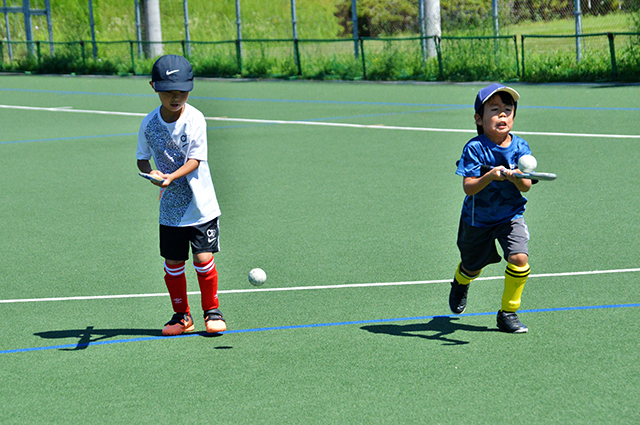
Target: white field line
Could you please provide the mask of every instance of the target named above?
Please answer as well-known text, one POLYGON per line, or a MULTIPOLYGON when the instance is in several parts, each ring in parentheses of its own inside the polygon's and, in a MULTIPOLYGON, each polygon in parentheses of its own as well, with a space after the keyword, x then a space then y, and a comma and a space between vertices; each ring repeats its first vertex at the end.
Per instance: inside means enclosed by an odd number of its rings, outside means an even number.
MULTIPOLYGON (((220 294, 228 294, 266 292, 316 290, 337 289, 393 286, 419 285, 443 283, 449 283, 452 279, 441 279, 439 280, 413 281, 401 282, 371 283, 296 287, 264 288, 230 290, 224 290, 217 292, 220 294)), ((0 300, 0 304, 42 302, 114 299, 141 298, 168 296, 168 293, 153 293, 151 294, 134 294, 90 296, 20 299, 0 300)), ((628 269, 598 270, 591 271, 535 274, 529 276, 530 278, 553 277, 567 277, 591 275, 623 273, 635 273, 640 272, 640 268, 630 268, 628 269)), ((495 276, 493 277, 482 277, 475 279, 479 281, 496 280, 504 279, 504 276, 495 276)), ((194 292, 188 292, 189 295, 195 295, 200 294, 199 290, 194 292)))
MULTIPOLYGON (((379 124, 371 125, 332 122, 288 120, 273 120, 219 117, 206 117, 206 120, 215 121, 267 124, 296 125, 354 128, 386 130, 409 131, 436 132, 459 133, 466 133, 475 134, 477 130, 467 129, 459 129, 416 127, 388 126, 379 124)), ((0 105, 0 108, 10 109, 42 111, 76 113, 123 116, 142 117, 146 116, 146 113, 141 113, 109 111, 71 109, 64 107, 50 108, 7 105, 0 105)), ((602 134, 578 133, 544 132, 537 132, 517 131, 516 134, 561 137, 575 137, 629 139, 640 139, 640 135, 602 134)))

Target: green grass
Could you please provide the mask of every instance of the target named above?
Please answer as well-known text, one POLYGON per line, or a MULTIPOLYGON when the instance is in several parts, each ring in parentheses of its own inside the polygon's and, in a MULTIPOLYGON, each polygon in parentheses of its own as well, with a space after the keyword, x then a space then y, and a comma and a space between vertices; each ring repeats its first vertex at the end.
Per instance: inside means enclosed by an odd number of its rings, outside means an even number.
MULTIPOLYGON (((159 104, 144 78, 93 78, 2 76, 2 105, 64 109, 60 111, 0 108, 5 126, 0 137, 3 201, 0 205, 0 238, 4 241, 0 275, 0 313, 14 325, 5 327, 0 344, 2 380, 0 422, 5 423, 152 423, 314 423, 534 423, 539 424, 634 423, 640 421, 635 402, 639 396, 638 342, 628 327, 640 319, 637 244, 639 206, 634 183, 640 176, 637 158, 633 155, 638 139, 613 138, 617 135, 637 135, 638 86, 515 84, 521 96, 514 132, 528 139, 541 171, 557 172, 557 181, 537 184, 527 195, 532 274, 524 291, 521 319, 532 331, 522 336, 495 332, 495 312, 499 306, 505 263, 487 267, 471 289, 467 314, 451 318, 447 305, 448 283, 459 260, 455 240, 463 193, 454 165, 474 129, 471 104, 480 84, 401 84, 221 81, 198 80, 189 100, 209 118, 208 129, 210 166, 221 209, 221 252, 215 256, 220 276, 221 306, 230 330, 221 337, 159 338, 160 329, 171 315, 157 243, 157 189, 136 175, 135 146, 140 116, 63 112, 67 109, 145 114, 159 104), (263 291, 254 291, 246 277, 252 267, 262 267, 269 275, 263 291), (12 302, 19 299, 125 295, 156 294, 131 298, 12 302), (324 126, 320 123, 372 125, 368 128, 324 126), (228 121, 222 117, 261 120, 267 123, 228 121), (439 131, 405 131, 394 127, 443 129, 439 131), (389 286, 343 287, 370 283, 397 283, 389 286), (314 125, 274 123, 309 119, 314 125), (601 274, 575 274, 599 270, 601 274)), ((198 331, 204 330, 197 294, 189 297, 198 331)), ((197 291, 194 270, 188 267, 189 291, 197 291)))
MULTIPOLYGON (((575 19, 572 17, 564 19, 560 19, 549 21, 540 21, 536 22, 526 21, 521 22, 516 25, 506 25, 501 28, 501 35, 562 35, 575 34, 575 19)), ((632 32, 631 23, 627 14, 621 13, 614 13, 607 15, 600 16, 582 15, 582 30, 583 34, 592 33, 617 32, 632 32)))
MULTIPOLYGON (((636 37, 618 36, 616 42, 617 60, 620 64, 618 75, 614 77, 606 37, 583 38, 583 64, 571 59, 576 50, 574 38, 550 39, 528 38, 526 46, 528 77, 518 73, 512 43, 502 42, 497 55, 492 41, 476 42, 457 42, 454 48, 451 42, 444 39, 442 49, 443 64, 438 64, 435 60, 424 62, 419 43, 400 40, 389 42, 366 41, 367 56, 364 67, 359 58, 355 59, 351 42, 302 42, 300 49, 301 64, 299 69, 293 54, 293 42, 276 42, 272 40, 293 39, 291 23, 291 3, 286 0, 263 2, 248 0, 242 3, 243 61, 239 65, 234 41, 237 37, 235 6, 233 2, 204 2, 200 0, 189 1, 190 37, 194 42, 190 51, 179 43, 186 38, 183 17, 183 1, 169 0, 162 3, 162 26, 165 54, 187 54, 193 61, 198 75, 207 77, 292 78, 357 80, 361 79, 403 81, 480 81, 489 80, 543 82, 574 81, 588 82, 601 81, 638 81, 636 37), (229 41, 223 44, 206 44, 221 41, 229 41), (250 41, 257 39, 272 41, 250 41)), ((2 71, 50 74, 83 74, 106 75, 149 74, 154 58, 144 59, 138 57, 137 45, 131 51, 128 40, 136 40, 134 7, 124 0, 93 3, 96 22, 97 59, 93 59, 88 11, 85 6, 65 1, 60 2, 53 10, 53 30, 55 43, 71 43, 55 45, 55 57, 50 57, 49 46, 42 44, 37 59, 29 56, 26 44, 12 44, 13 60, 9 59, 7 44, 2 45, 2 71), (82 53, 80 47, 80 40, 88 41, 82 53)), ((304 40, 333 40, 341 31, 334 14, 336 7, 332 0, 311 1, 301 1, 296 4, 298 37, 304 40)), ((575 23, 572 18, 541 22, 522 21, 516 26, 501 22, 500 35, 569 35, 575 33, 575 23)), ((620 12, 602 16, 583 15, 583 33, 624 32, 632 30, 631 15, 620 12)), ((445 32, 444 37, 471 34, 493 35, 492 27, 481 28, 467 28, 445 32)), ((19 15, 13 14, 9 16, 13 42, 24 39, 19 15)), ((35 16, 35 40, 48 41, 44 18, 35 16)), ((0 30, 4 34, 4 22, 0 22, 0 30)), ((409 36, 418 34, 395 34, 409 36)))
MULTIPOLYGON (((256 0, 242 0, 241 7, 243 38, 292 38, 290 0, 274 0, 267 2, 256 0)), ((188 4, 189 8, 189 32, 192 40, 205 41, 232 40, 236 38, 236 13, 234 1, 214 2, 203 0, 190 0, 188 4)), ((136 40, 136 24, 134 2, 127 0, 93 1, 96 36, 97 41, 136 40)), ((334 0, 315 0, 313 1, 298 1, 296 5, 300 38, 333 38, 338 33, 339 27, 334 15, 334 0)), ((61 0, 52 5, 52 16, 54 41, 91 40, 91 32, 88 7, 86 3, 81 4, 70 1, 61 0)), ((161 18, 163 39, 168 41, 185 39, 183 0, 163 0, 161 4, 161 18)), ((11 40, 24 40, 24 22, 20 14, 9 14, 10 26, 13 32, 11 40)), ((34 24, 34 40, 48 40, 46 18, 37 16, 33 18, 34 24)), ((8 0, 7 6, 21 6, 23 2, 16 0, 8 0)), ((32 7, 44 8, 43 1, 32 1, 32 7)), ((0 26, 3 35, 6 34, 5 23, 2 19, 0 26)))

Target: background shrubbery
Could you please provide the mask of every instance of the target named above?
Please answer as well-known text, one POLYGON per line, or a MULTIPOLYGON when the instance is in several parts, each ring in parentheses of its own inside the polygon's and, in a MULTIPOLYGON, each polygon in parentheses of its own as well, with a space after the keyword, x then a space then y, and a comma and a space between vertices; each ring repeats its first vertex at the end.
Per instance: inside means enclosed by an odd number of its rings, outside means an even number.
MULTIPOLYGON (((471 80, 582 81, 640 81, 640 42, 636 35, 616 35, 616 52, 618 75, 614 75, 606 36, 582 40, 582 61, 576 59, 575 38, 527 39, 524 51, 519 36, 535 34, 568 35, 575 31, 572 0, 506 0, 499 3, 500 36, 513 36, 494 41, 490 0, 441 0, 442 36, 438 57, 426 58, 423 44, 419 39, 418 0, 358 0, 358 30, 361 37, 385 37, 380 41, 366 39, 356 55, 352 38, 351 0, 296 0, 299 45, 281 41, 292 38, 290 0, 241 0, 243 48, 240 62, 237 55, 235 6, 233 1, 189 0, 189 27, 192 43, 190 48, 178 40, 185 40, 182 0, 161 0, 164 53, 188 54, 198 75, 214 77, 267 77, 284 78, 466 81, 471 80), (312 42, 304 40, 334 40, 344 38, 344 42, 312 42), (521 69, 526 61, 526 73, 521 69)), ((42 42, 35 55, 29 55, 24 40, 24 25, 20 15, 10 15, 13 57, 10 61, 7 43, 0 44, 3 71, 26 71, 43 73, 144 74, 149 72, 154 58, 139 57, 137 48, 126 40, 136 40, 135 13, 132 0, 93 0, 98 55, 93 56, 88 8, 85 3, 71 0, 52 0, 55 56, 50 56, 45 19, 34 16, 35 37, 42 42)), ((583 0, 583 33, 640 32, 639 0, 583 0)), ((32 7, 43 7, 43 0, 32 0, 32 7)), ((8 6, 17 6, 22 0, 8 0, 8 6)), ((1 19, 0 29, 6 41, 6 30, 1 19)))

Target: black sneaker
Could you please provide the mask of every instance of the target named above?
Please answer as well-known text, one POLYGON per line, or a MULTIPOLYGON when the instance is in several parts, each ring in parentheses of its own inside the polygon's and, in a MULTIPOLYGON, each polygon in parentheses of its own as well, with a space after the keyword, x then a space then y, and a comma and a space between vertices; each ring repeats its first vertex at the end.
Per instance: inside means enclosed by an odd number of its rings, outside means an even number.
POLYGON ((455 314, 460 314, 464 312, 466 308, 467 298, 468 288, 469 290, 469 284, 465 285, 461 285, 454 279, 451 283, 451 290, 449 296, 449 304, 451 311, 455 314))
POLYGON ((519 320, 516 313, 507 312, 503 311, 499 311, 497 315, 497 325, 498 329, 504 332, 511 333, 524 333, 528 332, 528 328, 523 324, 519 320))

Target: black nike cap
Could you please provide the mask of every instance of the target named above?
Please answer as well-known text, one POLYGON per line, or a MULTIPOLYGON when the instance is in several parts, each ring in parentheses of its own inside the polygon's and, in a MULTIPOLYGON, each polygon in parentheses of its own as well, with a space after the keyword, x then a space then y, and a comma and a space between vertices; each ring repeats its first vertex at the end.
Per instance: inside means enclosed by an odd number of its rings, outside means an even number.
POLYGON ((176 91, 180 91, 189 92, 193 90, 193 70, 191 65, 187 59, 178 55, 165 55, 157 59, 152 68, 152 79, 154 90, 159 92, 176 91))

